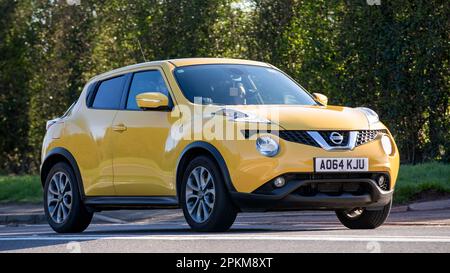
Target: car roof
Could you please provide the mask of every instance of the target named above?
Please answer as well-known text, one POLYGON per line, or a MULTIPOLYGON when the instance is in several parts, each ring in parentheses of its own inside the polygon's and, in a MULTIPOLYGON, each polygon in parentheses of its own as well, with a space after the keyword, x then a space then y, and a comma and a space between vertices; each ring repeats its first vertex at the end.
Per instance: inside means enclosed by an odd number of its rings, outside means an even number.
POLYGON ((178 67, 194 65, 209 64, 240 64, 255 65, 268 67, 271 66, 266 63, 255 61, 239 59, 225 58, 181 58, 183 59, 178 59, 166 60, 171 63, 175 66, 178 67))
POLYGON ((269 64, 262 62, 248 60, 227 58, 182 58, 178 59, 173 59, 154 61, 135 64, 112 70, 102 74, 96 76, 92 78, 89 82, 100 80, 126 73, 130 71, 156 65, 161 65, 164 63, 169 63, 175 67, 179 67, 195 65, 210 64, 241 64, 262 66, 267 67, 272 67, 269 64))

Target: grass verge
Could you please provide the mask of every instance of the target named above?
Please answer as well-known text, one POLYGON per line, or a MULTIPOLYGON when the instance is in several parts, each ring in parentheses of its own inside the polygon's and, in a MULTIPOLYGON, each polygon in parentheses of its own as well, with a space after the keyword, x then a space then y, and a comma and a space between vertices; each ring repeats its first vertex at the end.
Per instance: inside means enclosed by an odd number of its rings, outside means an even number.
MULTIPOLYGON (((450 164, 434 163, 427 163, 415 165, 401 165, 399 176, 396 186, 394 198, 395 203, 400 204, 409 202, 420 199, 432 199, 444 196, 450 197, 450 164)), ((38 203, 42 202, 42 191, 39 176, 0 176, 0 203, 38 203)))
POLYGON ((40 176, 27 175, 23 176, 0 176, 0 203, 38 203, 42 202, 42 188, 39 177, 40 176))
POLYGON ((423 163, 425 164, 409 165, 401 165, 394 195, 394 203, 405 203, 417 200, 431 200, 445 196, 450 197, 450 164, 436 163, 423 163))

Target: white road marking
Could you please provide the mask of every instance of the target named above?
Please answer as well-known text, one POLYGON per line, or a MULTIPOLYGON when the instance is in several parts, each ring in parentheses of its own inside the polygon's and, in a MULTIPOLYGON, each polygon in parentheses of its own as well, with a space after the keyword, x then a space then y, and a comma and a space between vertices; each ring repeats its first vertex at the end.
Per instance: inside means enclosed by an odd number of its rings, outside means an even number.
POLYGON ((322 241, 345 242, 367 242, 371 241, 384 242, 415 242, 438 243, 450 243, 450 237, 446 236, 337 236, 324 235, 304 236, 276 236, 234 235, 180 235, 176 236, 172 235, 134 236, 126 236, 88 235, 84 236, 74 235, 61 235, 59 236, 28 236, 6 237, 0 237, 0 241, 80 241, 103 240, 145 240, 180 241, 214 240, 226 240, 230 241, 234 240, 271 241, 322 241))

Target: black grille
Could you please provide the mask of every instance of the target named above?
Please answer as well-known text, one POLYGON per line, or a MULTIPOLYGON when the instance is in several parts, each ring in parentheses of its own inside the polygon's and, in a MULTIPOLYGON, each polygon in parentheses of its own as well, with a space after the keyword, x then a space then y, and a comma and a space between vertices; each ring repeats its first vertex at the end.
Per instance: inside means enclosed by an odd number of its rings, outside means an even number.
MULTIPOLYGON (((309 189, 314 191, 310 194, 317 194, 318 192, 340 192, 340 191, 357 193, 358 192, 370 190, 366 182, 353 181, 359 179, 370 179, 377 182, 381 174, 385 177, 385 183, 377 186, 386 191, 390 189, 390 179, 388 173, 372 172, 355 173, 347 172, 341 173, 285 173, 283 176, 287 182, 294 181, 303 180, 317 181, 301 187, 297 191, 297 193, 308 194, 309 189), (323 180, 335 180, 343 180, 346 182, 338 181, 340 182, 335 181, 325 182, 323 180)), ((273 185, 273 180, 271 180, 264 184, 252 193, 263 194, 269 194, 276 189, 273 185)))
POLYGON ((287 141, 308 145, 316 147, 320 147, 312 138, 306 131, 290 130, 281 130, 283 131, 279 131, 279 137, 287 141))
POLYGON ((374 140, 380 133, 386 133, 386 130, 363 130, 358 132, 357 140, 356 142, 356 146, 359 146, 367 143, 374 140))
POLYGON ((349 131, 318 131, 318 132, 327 143, 329 145, 333 147, 340 146, 346 146, 348 145, 349 137, 349 131), (330 137, 332 133, 338 133, 343 136, 343 139, 342 143, 338 144, 335 144, 335 143, 331 141, 330 137))
MULTIPOLYGON (((308 145, 316 147, 321 147, 306 131, 298 130, 282 130, 280 131, 264 131, 268 133, 278 134, 280 138, 281 138, 287 141, 308 145)), ((349 142, 350 131, 317 131, 328 144, 333 147, 340 146, 347 146, 349 142), (343 137, 343 142, 340 144, 334 144, 330 139, 330 135, 334 132, 340 133, 343 137)), ((356 146, 360 146, 374 140, 380 133, 387 133, 387 130, 362 130, 358 132, 356 146)), ((256 133, 262 133, 262 131, 254 130, 243 130, 242 132, 247 139, 256 133)))

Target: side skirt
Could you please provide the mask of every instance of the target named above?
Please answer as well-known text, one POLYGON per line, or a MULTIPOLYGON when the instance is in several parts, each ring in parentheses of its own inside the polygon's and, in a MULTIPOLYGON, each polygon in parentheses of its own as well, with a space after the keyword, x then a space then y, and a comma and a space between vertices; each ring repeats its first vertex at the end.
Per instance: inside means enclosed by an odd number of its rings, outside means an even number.
POLYGON ((174 196, 119 196, 103 196, 101 197, 86 197, 84 200, 84 204, 89 208, 95 211, 108 210, 133 209, 144 209, 167 208, 178 208, 179 204, 178 199, 174 196))

